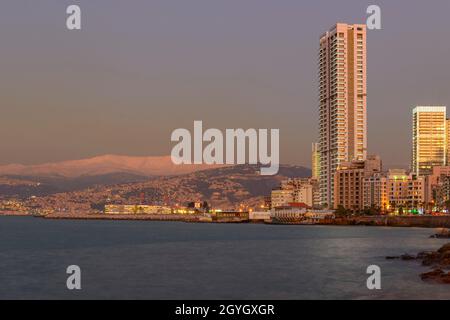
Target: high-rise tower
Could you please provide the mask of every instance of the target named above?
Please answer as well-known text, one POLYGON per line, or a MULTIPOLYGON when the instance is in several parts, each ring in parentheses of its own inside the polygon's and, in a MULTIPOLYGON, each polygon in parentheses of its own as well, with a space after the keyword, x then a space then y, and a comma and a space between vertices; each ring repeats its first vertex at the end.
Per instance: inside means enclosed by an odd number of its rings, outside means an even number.
POLYGON ((442 166, 446 165, 447 147, 447 137, 446 106, 418 106, 413 109, 413 132, 412 169, 413 173, 421 176, 431 174, 433 166, 442 166))
POLYGON ((320 40, 319 63, 319 89, 320 111, 319 139, 320 159, 320 189, 322 205, 332 206, 334 199, 334 174, 340 163, 356 160, 365 160, 367 151, 366 102, 366 25, 337 23, 333 28, 321 36, 320 40))

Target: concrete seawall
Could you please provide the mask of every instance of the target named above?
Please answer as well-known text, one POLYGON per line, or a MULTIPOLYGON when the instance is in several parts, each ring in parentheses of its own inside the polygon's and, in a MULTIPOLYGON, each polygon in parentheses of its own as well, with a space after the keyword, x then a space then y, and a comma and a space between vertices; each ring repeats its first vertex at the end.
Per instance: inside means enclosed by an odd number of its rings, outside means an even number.
POLYGON ((342 225, 356 225, 379 226, 404 227, 413 227, 436 228, 450 228, 450 216, 361 216, 363 217, 358 217, 336 218, 333 222, 325 224, 342 225))
POLYGON ((56 219, 101 220, 134 220, 157 221, 170 221, 193 222, 197 222, 204 223, 202 222, 213 223, 244 223, 250 221, 237 218, 228 218, 212 219, 209 217, 202 215, 191 215, 169 214, 99 214, 77 213, 65 214, 67 213, 52 213, 41 217, 47 219, 56 219))
POLYGON ((117 215, 95 214, 87 214, 83 213, 73 214, 60 214, 56 213, 43 216, 43 218, 48 219, 68 219, 91 220, 137 220, 160 221, 172 221, 195 222, 209 222, 204 216, 194 215, 156 215, 157 214, 152 215, 148 214, 144 215, 135 214, 131 215, 117 215))
MULTIPOLYGON (((450 228, 450 215, 445 216, 371 216, 349 217, 341 217, 331 220, 326 220, 322 222, 313 224, 328 225, 343 225, 350 226, 354 225, 375 226, 404 227, 439 228, 450 228)), ((44 216, 40 218, 51 219, 75 219, 98 220, 137 220, 160 221, 206 222, 221 223, 247 223, 251 221, 234 218, 210 219, 212 218, 201 215, 114 215, 79 213, 55 213, 44 216)), ((29 214, 14 212, 2 212, 1 216, 30 216, 29 214)), ((303 221, 285 221, 279 224, 304 224, 303 221)), ((266 220, 265 223, 275 223, 266 220)))

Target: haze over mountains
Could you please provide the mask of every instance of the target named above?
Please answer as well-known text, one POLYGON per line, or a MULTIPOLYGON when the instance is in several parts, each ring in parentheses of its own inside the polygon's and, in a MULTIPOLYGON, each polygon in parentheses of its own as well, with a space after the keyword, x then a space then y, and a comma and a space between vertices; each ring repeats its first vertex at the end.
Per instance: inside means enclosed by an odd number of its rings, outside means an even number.
POLYGON ((84 176, 90 176, 105 175, 113 173, 125 173, 143 176, 169 176, 189 173, 201 170, 219 167, 216 165, 174 165, 170 156, 152 157, 137 157, 117 155, 103 155, 96 157, 78 160, 73 160, 35 165, 31 165, 13 164, 0 166, 0 175, 39 176, 59 176, 69 178, 74 178, 84 176))

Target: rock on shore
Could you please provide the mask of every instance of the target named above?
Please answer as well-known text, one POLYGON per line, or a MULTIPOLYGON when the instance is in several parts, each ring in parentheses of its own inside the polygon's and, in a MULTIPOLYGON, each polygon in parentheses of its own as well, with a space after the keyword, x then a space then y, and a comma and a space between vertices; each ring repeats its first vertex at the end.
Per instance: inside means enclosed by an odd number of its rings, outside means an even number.
POLYGON ((421 274, 421 279, 425 281, 430 281, 447 284, 450 284, 450 272, 446 272, 441 269, 435 269, 431 271, 424 273, 421 274))
POLYGON ((421 260, 423 266, 427 266, 432 268, 432 270, 421 274, 421 279, 425 281, 429 281, 446 284, 450 284, 450 243, 449 243, 442 246, 439 250, 435 251, 428 251, 420 252, 415 256, 407 254, 404 254, 400 256, 389 256, 385 259, 417 260, 421 260))
POLYGON ((444 228, 440 229, 438 233, 435 234, 430 236, 430 238, 450 238, 450 229, 449 229, 444 228))

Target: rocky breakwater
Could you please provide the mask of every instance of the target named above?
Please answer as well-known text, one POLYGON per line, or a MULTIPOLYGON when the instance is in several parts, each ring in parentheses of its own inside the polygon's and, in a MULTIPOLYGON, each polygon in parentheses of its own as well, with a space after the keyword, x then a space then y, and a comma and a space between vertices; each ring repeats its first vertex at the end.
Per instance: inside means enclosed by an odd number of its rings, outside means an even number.
POLYGON ((405 261, 412 260, 420 260, 423 266, 431 267, 431 270, 420 275, 421 279, 425 281, 429 281, 446 284, 450 284, 450 243, 444 245, 436 251, 427 251, 421 252, 416 255, 404 254, 400 256, 389 256, 385 259, 400 259, 405 261))

